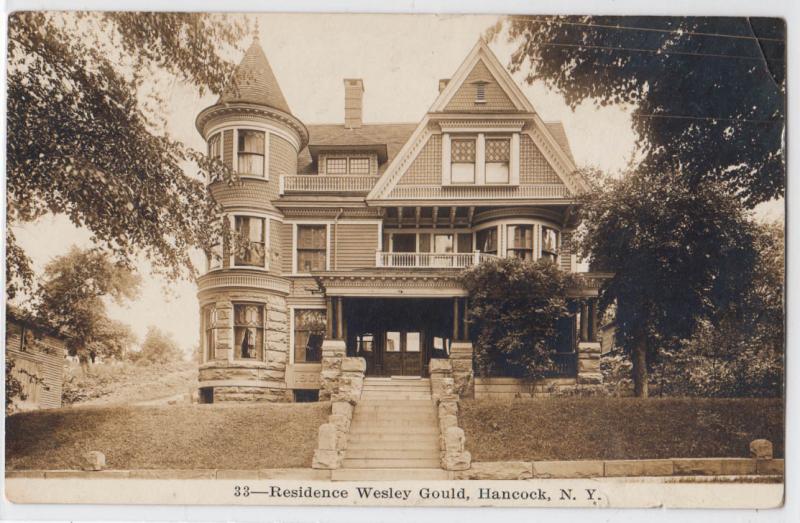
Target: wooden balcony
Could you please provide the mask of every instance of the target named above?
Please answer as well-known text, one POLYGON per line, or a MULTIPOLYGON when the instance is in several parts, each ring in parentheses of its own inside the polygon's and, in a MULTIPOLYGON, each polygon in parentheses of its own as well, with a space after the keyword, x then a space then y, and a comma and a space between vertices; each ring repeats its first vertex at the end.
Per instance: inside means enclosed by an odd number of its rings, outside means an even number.
POLYGON ((376 267, 387 268, 401 268, 405 269, 412 268, 449 269, 447 268, 460 269, 480 264, 484 260, 496 258, 494 255, 483 253, 477 251, 470 253, 412 253, 386 252, 376 251, 376 267))
POLYGON ((371 190, 377 181, 378 176, 358 175, 281 175, 279 181, 280 194, 324 193, 365 194, 371 190))

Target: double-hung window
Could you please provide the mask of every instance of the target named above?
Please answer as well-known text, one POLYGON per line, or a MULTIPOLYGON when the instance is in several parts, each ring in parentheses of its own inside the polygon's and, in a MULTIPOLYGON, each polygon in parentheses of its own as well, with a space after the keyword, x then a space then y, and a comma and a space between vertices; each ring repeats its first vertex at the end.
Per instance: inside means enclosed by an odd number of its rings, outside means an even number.
POLYGON ((265 135, 264 131, 246 130, 239 129, 238 132, 238 172, 241 174, 257 176, 263 177, 265 173, 265 135))
POLYGON ((498 251, 497 231, 497 227, 490 227, 492 228, 482 229, 476 233, 476 248, 481 252, 494 255, 497 255, 498 251))
POLYGON ((509 178, 510 142, 508 138, 491 138, 486 140, 485 170, 486 184, 509 184, 509 178))
POLYGON ((322 343, 324 338, 326 326, 326 319, 324 310, 318 309, 298 309, 294 311, 294 363, 313 363, 321 361, 322 343))
POLYGON ((541 258, 555 262, 558 254, 558 232, 553 228, 542 226, 541 251, 541 258))
POLYGON ((507 256, 519 258, 523 260, 533 260, 533 225, 508 225, 508 241, 507 256))
POLYGON ((243 216, 235 216, 235 228, 236 234, 234 240, 235 245, 234 254, 234 266, 265 267, 266 257, 266 241, 265 218, 243 216))
POLYGON ((250 359, 263 360, 264 328, 264 305, 250 304, 234 303, 234 338, 235 346, 234 355, 235 359, 250 359))
POLYGON ((204 339, 205 361, 209 361, 215 359, 215 337, 216 315, 216 309, 214 305, 208 305, 203 308, 203 323, 204 339))
POLYGON ((464 184, 475 183, 476 140, 473 138, 458 138, 451 141, 451 182, 455 184, 464 184))
POLYGON ((327 245, 327 225, 297 225, 297 244, 296 248, 297 266, 297 272, 308 273, 314 271, 326 270, 327 245))

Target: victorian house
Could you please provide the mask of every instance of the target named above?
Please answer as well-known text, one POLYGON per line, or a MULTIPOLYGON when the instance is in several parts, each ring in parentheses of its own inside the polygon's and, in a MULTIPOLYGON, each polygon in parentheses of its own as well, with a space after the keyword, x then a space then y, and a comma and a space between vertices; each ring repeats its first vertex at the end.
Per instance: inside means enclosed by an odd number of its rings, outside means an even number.
MULTIPOLYGON (((260 45, 254 40, 217 103, 201 111, 196 120, 197 129, 207 142, 209 153, 240 174, 238 183, 210 182, 210 191, 223 206, 240 241, 210 256, 207 272, 198 279, 201 325, 200 399, 204 402, 240 400, 311 401, 318 399, 323 367, 323 352, 331 350, 365 358, 367 376, 427 377, 431 358, 459 358, 470 377, 472 345, 466 316, 469 304, 456 276, 462 269, 495 257, 518 257, 528 260, 549 259, 564 271, 576 271, 576 259, 567 241, 577 225, 574 212, 575 196, 587 188, 577 171, 562 124, 544 121, 483 40, 477 43, 450 79, 431 86, 431 107, 420 122, 371 124, 362 119, 364 81, 344 78, 344 122, 321 124, 304 123, 294 116, 260 45)), ((587 275, 584 286, 574 289, 575 316, 557 359, 557 377, 570 382, 599 380, 599 344, 594 343, 596 280, 587 275)))

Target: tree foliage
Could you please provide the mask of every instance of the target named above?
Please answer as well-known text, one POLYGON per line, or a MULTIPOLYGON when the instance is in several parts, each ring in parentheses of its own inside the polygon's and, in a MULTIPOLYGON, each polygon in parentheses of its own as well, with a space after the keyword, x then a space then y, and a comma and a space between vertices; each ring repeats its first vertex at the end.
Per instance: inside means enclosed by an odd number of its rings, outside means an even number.
POLYGON ((461 276, 462 284, 468 292, 470 303, 468 319, 476 342, 475 351, 478 370, 484 375, 491 374, 537 377, 551 369, 553 364, 551 356, 557 349, 559 320, 568 316, 566 290, 572 279, 569 275, 559 270, 555 264, 545 261, 531 262, 513 258, 500 258, 484 262, 463 272, 461 276))
POLYGON ((121 358, 135 340, 135 336, 127 325, 109 318, 104 299, 110 299, 119 304, 138 297, 141 278, 121 263, 112 261, 107 254, 96 249, 80 249, 73 247, 65 255, 55 258, 45 266, 43 280, 36 291, 35 311, 40 320, 68 333, 67 348, 70 355, 78 357, 82 363, 93 362, 97 356, 121 358))
MULTIPOLYGON (((7 224, 32 221, 47 213, 64 214, 77 226, 89 228, 95 242, 129 265, 136 253, 144 253, 155 266, 171 277, 194 273, 188 250, 194 246, 209 251, 221 232, 220 211, 199 177, 186 175, 187 166, 196 165, 201 176, 230 176, 221 164, 169 137, 164 130, 164 102, 169 91, 157 81, 166 77, 191 84, 204 91, 220 92, 232 66, 220 53, 220 45, 236 46, 244 31, 244 23, 228 16, 185 13, 72 13, 16 12, 9 17, 8 61, 7 224)), ((7 235, 7 296, 31 283, 30 263, 11 235, 7 235)))
POLYGON ((161 364, 174 362, 182 360, 184 355, 179 347, 169 334, 154 326, 149 326, 145 338, 139 351, 130 353, 130 356, 133 361, 151 364, 161 364))
POLYGON ((617 344, 633 355, 637 393, 646 395, 646 362, 652 363, 659 348, 691 336, 701 318, 718 319, 744 301, 756 262, 755 240, 757 232, 738 201, 715 184, 709 182, 693 187, 681 176, 672 173, 653 178, 634 171, 622 179, 607 181, 601 189, 583 198, 582 209, 584 227, 579 235, 582 251, 593 267, 612 272, 615 276, 603 284, 600 303, 601 312, 614 303, 615 309, 617 344))
POLYGON ((540 80, 563 96, 572 108, 587 100, 601 106, 620 104, 634 108, 632 124, 640 154, 642 171, 665 173, 680 164, 680 173, 694 184, 709 179, 735 194, 749 207, 785 194, 785 22, 779 19, 753 18, 597 16, 513 16, 490 30, 492 37, 506 29, 509 41, 517 46, 509 62, 512 72, 524 70, 527 83, 540 80))

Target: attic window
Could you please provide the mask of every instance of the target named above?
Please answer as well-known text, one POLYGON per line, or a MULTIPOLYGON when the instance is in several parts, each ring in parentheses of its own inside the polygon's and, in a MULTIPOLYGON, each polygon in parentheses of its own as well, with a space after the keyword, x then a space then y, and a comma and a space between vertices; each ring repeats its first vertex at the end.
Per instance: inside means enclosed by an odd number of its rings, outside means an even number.
POLYGON ((475 103, 481 104, 486 103, 485 92, 486 82, 476 82, 475 84, 476 90, 476 94, 475 103))

